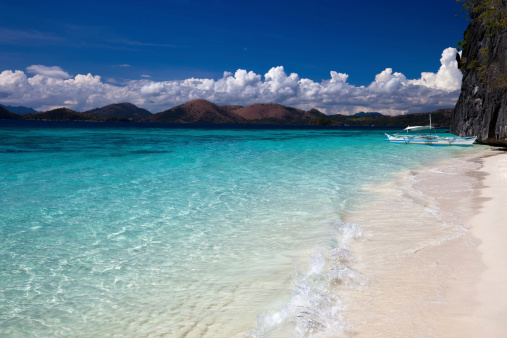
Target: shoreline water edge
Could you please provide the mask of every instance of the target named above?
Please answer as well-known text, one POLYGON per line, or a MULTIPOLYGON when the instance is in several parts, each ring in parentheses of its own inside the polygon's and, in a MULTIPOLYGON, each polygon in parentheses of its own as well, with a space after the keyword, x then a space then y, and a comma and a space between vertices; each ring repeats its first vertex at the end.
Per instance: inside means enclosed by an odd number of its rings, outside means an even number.
POLYGON ((342 302, 342 315, 346 325, 341 335, 348 337, 474 337, 482 335, 490 337, 503 337, 507 331, 507 301, 507 196, 507 154, 500 149, 490 148, 474 154, 434 164, 416 171, 401 173, 395 181, 369 188, 379 197, 364 208, 343 217, 346 223, 359 224, 362 234, 352 245, 353 262, 350 266, 364 276, 361 282, 343 286, 337 291, 342 302), (384 214, 389 205, 392 209, 391 214, 384 214))
POLYGON ((370 197, 376 196, 367 204, 342 216, 337 232, 339 245, 326 251, 321 248, 312 252, 307 272, 294 279, 294 292, 287 304, 279 311, 258 316, 259 329, 253 331, 254 337, 301 336, 328 337, 476 337, 484 334, 490 337, 503 337, 506 331, 507 296, 507 200, 504 193, 507 189, 507 154, 500 148, 486 148, 480 145, 477 152, 460 157, 429 164, 407 172, 400 172, 394 180, 368 187, 370 197), (312 307, 298 299, 316 291, 319 297, 312 297, 312 307), (328 283, 326 289, 317 286, 319 278, 328 283), (293 319, 291 324, 283 323, 290 315, 293 319))

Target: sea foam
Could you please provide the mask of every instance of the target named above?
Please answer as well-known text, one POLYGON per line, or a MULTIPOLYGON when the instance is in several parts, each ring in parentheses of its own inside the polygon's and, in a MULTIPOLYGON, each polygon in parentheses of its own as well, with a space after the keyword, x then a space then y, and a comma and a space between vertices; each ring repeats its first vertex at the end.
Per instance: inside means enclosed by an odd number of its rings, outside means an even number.
POLYGON ((365 285, 366 279, 361 273, 347 265, 353 261, 353 256, 350 250, 351 242, 361 237, 361 229, 357 224, 337 222, 334 227, 337 247, 331 247, 322 245, 316 246, 311 255, 307 270, 301 273, 295 273, 293 279, 294 289, 287 303, 279 310, 272 313, 262 313, 258 315, 258 329, 252 332, 253 337, 275 336, 282 334, 304 337, 305 336, 322 336, 339 335, 351 327, 345 320, 342 315, 345 306, 337 293, 339 287, 345 287, 354 288, 365 285))

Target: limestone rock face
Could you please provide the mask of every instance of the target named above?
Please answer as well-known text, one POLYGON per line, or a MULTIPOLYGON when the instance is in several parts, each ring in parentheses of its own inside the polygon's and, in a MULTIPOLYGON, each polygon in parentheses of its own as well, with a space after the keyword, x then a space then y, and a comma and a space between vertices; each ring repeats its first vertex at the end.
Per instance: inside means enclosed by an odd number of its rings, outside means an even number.
MULTIPOLYGON (((506 25, 501 22, 492 28, 481 15, 483 11, 471 11, 471 21, 465 33, 463 53, 459 61, 460 69, 463 74, 461 93, 453 113, 451 124, 451 132, 460 136, 477 136, 479 142, 499 146, 507 146, 507 30, 506 25)), ((506 0, 495 1, 502 15, 507 13, 506 0)), ((474 1, 474 8, 478 7, 481 1, 474 1)))

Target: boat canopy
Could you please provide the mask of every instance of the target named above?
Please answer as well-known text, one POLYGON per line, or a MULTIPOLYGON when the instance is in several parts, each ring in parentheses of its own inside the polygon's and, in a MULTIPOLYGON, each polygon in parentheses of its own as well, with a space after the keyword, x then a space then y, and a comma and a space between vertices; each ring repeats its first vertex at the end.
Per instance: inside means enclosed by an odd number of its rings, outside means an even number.
POLYGON ((417 126, 407 127, 404 129, 402 130, 411 131, 419 131, 426 130, 435 129, 435 128, 429 125, 427 126, 417 126))

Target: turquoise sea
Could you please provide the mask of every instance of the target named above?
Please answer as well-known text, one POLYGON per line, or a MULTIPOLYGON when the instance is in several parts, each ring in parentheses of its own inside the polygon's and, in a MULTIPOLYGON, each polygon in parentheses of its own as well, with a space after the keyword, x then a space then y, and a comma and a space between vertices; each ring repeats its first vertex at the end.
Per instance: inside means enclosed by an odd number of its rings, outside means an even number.
POLYGON ((193 337, 270 336, 282 327, 294 337, 330 332, 340 333, 346 325, 339 314, 344 305, 331 281, 345 279, 345 268, 339 261, 326 261, 326 252, 344 254, 351 239, 361 235, 360 225, 344 223, 342 216, 365 205, 372 196, 367 186, 393 180, 395 174, 473 152, 473 148, 453 148, 389 144, 384 138, 389 129, 244 127, 197 125, 174 126, 109 123, 6 121, 0 121, 0 337, 41 337, 144 336, 193 337))

